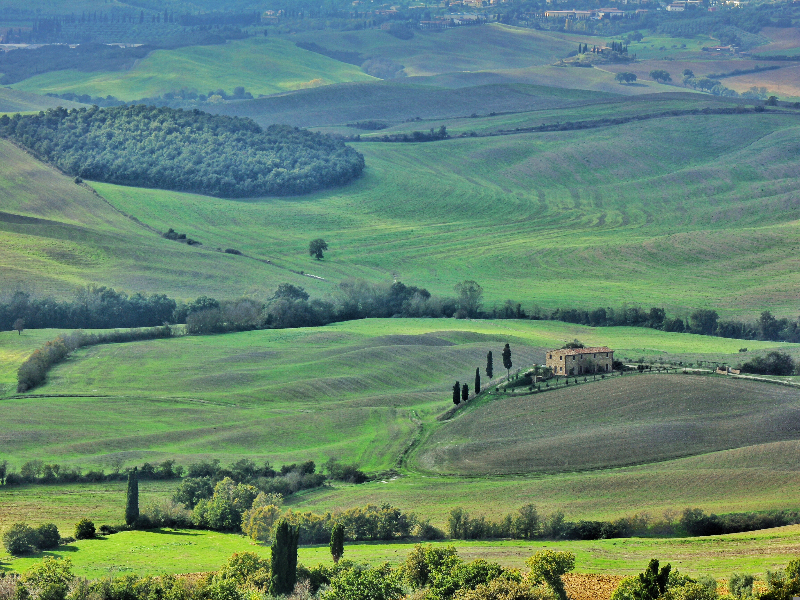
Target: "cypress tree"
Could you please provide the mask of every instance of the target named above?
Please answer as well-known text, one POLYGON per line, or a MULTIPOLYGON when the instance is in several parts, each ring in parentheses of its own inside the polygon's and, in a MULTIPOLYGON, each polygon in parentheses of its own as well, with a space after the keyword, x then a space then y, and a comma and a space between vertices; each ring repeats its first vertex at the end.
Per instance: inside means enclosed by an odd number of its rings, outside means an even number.
POLYGON ((480 393, 480 372, 479 368, 476 368, 475 379, 475 383, 474 392, 476 395, 480 393))
POLYGON ((486 374, 490 380, 493 376, 493 358, 492 353, 490 350, 487 355, 486 374))
POLYGON ((468 384, 464 383, 462 387, 461 394, 462 401, 466 402, 468 400, 469 396, 469 389, 468 384))
POLYGON ((333 560, 335 564, 340 560, 344 553, 344 527, 340 524, 336 524, 332 529, 330 545, 330 549, 333 560))
POLYGON ((503 366, 507 369, 509 382, 510 380, 510 369, 513 365, 511 358, 511 353, 510 346, 507 342, 502 353, 503 366))
POLYGON ((274 596, 291 594, 294 589, 296 581, 297 551, 299 532, 297 528, 292 528, 285 519, 281 519, 275 527, 274 540, 271 547, 271 579, 269 589, 269 593, 274 596))
POLYGON ((128 474, 127 494, 126 498, 125 521, 127 525, 131 526, 135 524, 139 517, 138 488, 138 476, 137 469, 135 466, 128 474))
POLYGON ((461 389, 460 382, 456 381, 453 387, 453 396, 452 396, 454 405, 458 405, 460 402, 460 397, 461 389))

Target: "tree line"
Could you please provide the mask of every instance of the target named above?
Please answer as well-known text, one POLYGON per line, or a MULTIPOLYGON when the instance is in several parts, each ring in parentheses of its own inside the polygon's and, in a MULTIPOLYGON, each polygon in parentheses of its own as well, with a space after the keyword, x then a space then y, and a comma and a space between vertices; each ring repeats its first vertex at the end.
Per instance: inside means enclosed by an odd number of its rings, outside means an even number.
POLYGON ((361 154, 330 136, 281 125, 272 125, 265 130, 250 119, 207 114, 195 109, 191 111, 135 105, 102 109, 96 106, 69 110, 59 107, 33 115, 3 115, 0 119, 0 135, 26 148, 36 157, 80 178, 125 185, 166 189, 229 197, 299 194, 346 183, 359 176, 364 169, 364 159, 361 154))
POLYGON ((559 509, 548 516, 540 515, 533 504, 523 505, 515 514, 508 514, 498 521, 488 519, 483 516, 473 517, 461 507, 454 508, 449 513, 446 532, 449 539, 502 539, 593 540, 635 537, 696 536, 708 536, 751 531, 800 523, 800 511, 779 511, 732 513, 723 515, 709 514, 698 508, 686 508, 680 513, 671 510, 665 511, 661 518, 655 519, 646 513, 623 517, 612 521, 599 521, 587 520, 569 521, 559 509))
POLYGON ((151 327, 167 323, 186 323, 188 332, 199 334, 267 328, 309 327, 362 318, 422 317, 553 320, 596 327, 628 326, 748 340, 800 342, 800 319, 779 318, 764 310, 756 321, 723 320, 714 309, 697 309, 681 316, 670 316, 664 308, 635 306, 584 308, 563 307, 550 311, 537 307, 525 311, 520 302, 510 300, 487 309, 483 305, 483 288, 476 281, 463 281, 454 286, 455 296, 448 297, 434 296, 427 289, 402 283, 376 284, 351 278, 338 284, 328 300, 314 299, 301 287, 288 283, 280 284, 270 298, 259 300, 252 299, 224 300, 201 296, 190 302, 180 302, 161 294, 128 294, 108 287, 92 285, 79 290, 72 300, 57 300, 51 297, 38 297, 19 291, 0 303, 0 331, 23 328, 68 328, 105 329, 127 327, 151 327))

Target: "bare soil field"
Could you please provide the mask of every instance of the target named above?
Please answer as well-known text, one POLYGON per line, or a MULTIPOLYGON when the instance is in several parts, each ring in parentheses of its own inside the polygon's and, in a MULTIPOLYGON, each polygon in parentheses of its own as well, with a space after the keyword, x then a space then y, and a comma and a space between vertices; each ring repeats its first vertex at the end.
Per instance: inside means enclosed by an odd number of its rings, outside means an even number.
POLYGON ((684 375, 632 375, 622 378, 520 397, 505 397, 473 408, 434 431, 421 447, 415 459, 422 469, 438 473, 485 474, 581 471, 647 463, 776 441, 800 439, 800 394, 798 390, 740 380, 684 375))
POLYGON ((769 44, 757 47, 754 51, 763 54, 774 53, 779 54, 784 51, 800 47, 800 28, 796 27, 784 28, 767 27, 761 30, 761 34, 773 41, 769 44))
POLYGON ((791 61, 786 67, 781 69, 743 75, 724 79, 724 85, 739 92, 743 92, 754 86, 761 87, 766 87, 770 95, 776 95, 783 100, 800 98, 800 64, 791 61))

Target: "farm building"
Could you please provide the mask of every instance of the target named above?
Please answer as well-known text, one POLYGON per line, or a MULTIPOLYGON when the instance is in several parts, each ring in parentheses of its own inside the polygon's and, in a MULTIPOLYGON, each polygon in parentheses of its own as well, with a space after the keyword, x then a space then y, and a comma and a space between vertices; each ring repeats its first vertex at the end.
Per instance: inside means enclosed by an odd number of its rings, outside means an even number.
POLYGON ((547 352, 546 366, 551 368, 555 375, 576 375, 605 372, 611 372, 613 363, 613 350, 607 347, 593 347, 589 348, 558 349, 547 352))

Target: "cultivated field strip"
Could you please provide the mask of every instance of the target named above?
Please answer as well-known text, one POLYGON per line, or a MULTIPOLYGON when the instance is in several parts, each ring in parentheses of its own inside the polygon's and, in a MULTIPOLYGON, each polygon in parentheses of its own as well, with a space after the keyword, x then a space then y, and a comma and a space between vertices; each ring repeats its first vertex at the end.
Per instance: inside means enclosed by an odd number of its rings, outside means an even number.
POLYGON ((415 456, 418 465, 427 471, 467 475, 575 471, 609 468, 641 463, 652 463, 680 457, 778 441, 800 439, 800 390, 745 381, 684 375, 630 376, 521 397, 502 398, 473 410, 443 425, 426 440, 415 456))

